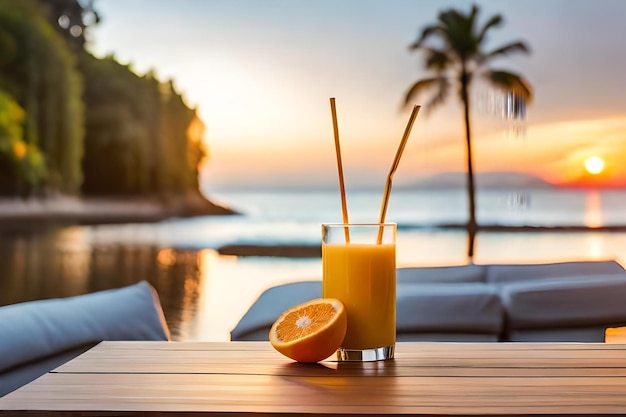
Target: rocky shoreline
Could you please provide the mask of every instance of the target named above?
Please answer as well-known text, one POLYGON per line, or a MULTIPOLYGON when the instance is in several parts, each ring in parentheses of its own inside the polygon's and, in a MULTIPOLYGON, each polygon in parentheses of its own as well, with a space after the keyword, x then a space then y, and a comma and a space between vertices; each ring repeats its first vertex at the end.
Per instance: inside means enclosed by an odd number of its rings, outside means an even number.
POLYGON ((14 199, 0 199, 0 227, 4 229, 9 228, 17 228, 47 224, 71 224, 82 225, 157 222, 171 218, 210 215, 231 215, 237 213, 229 208, 215 204, 198 193, 189 192, 156 197, 140 198, 136 197, 126 198, 121 197, 109 198, 85 198, 61 196, 48 198, 14 199))

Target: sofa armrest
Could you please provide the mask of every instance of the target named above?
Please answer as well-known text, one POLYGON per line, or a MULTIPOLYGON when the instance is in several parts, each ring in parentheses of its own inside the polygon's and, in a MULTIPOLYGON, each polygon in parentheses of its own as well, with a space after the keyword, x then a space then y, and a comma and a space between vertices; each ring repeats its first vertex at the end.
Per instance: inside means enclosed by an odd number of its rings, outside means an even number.
POLYGON ((272 325, 283 312, 294 305, 308 301, 313 299, 322 297, 322 281, 304 281, 279 285, 268 289, 263 292, 239 321, 236 326, 231 332, 231 341, 256 341, 269 339, 269 331, 272 325))
POLYGON ((82 346, 96 343, 105 340, 169 340, 169 332, 156 291, 147 282, 143 281, 136 284, 121 288, 96 292, 72 297, 32 301, 0 307, 0 372, 37 360, 82 346))

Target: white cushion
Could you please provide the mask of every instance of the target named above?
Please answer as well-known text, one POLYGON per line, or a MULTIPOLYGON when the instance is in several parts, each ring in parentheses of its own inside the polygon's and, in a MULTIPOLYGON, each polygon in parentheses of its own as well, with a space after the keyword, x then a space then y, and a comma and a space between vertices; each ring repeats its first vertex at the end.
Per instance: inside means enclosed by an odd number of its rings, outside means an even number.
POLYGON ((502 298, 507 314, 507 326, 513 329, 563 327, 580 327, 598 324, 605 324, 618 323, 626 321, 626 276, 622 274, 616 275, 596 275, 580 277, 574 280, 567 278, 555 278, 538 281, 520 282, 502 285, 502 298))
POLYGON ((398 284, 397 291, 397 333, 433 332, 474 333, 499 334, 502 330, 504 314, 500 298, 495 287, 481 283, 460 283, 456 284, 398 284))
POLYGON ((0 307, 0 373, 13 367, 82 346, 106 340, 169 340, 169 333, 156 292, 147 282, 143 281, 123 288, 101 291, 73 297, 32 301, 0 307))

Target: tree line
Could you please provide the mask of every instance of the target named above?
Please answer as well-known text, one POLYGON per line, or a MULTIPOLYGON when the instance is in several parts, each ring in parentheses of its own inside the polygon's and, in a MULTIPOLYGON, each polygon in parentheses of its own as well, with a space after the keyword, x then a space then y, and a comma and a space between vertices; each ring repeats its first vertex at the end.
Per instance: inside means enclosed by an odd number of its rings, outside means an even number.
POLYGON ((161 82, 151 73, 141 76, 132 72, 129 66, 120 64, 113 56, 98 59, 85 49, 85 33, 100 20, 91 1, 65 0, 0 0, 0 196, 52 195, 56 194, 112 196, 117 195, 160 195, 198 189, 198 167, 207 154, 203 140, 204 126, 195 109, 189 107, 170 82, 161 82))

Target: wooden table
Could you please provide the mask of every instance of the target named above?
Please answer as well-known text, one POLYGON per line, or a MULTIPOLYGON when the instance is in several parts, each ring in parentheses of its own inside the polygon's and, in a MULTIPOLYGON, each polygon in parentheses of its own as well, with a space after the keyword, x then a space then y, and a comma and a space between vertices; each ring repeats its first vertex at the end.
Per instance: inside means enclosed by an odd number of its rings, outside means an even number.
POLYGON ((295 363, 277 353, 265 342, 199 343, 165 342, 103 342, 86 353, 14 392, 0 399, 0 416, 107 416, 128 415, 173 416, 224 415, 233 416, 253 413, 257 416, 276 414, 287 416, 306 414, 367 415, 626 415, 626 344, 484 343, 399 343, 395 360, 365 363, 343 363, 303 364, 295 363))

